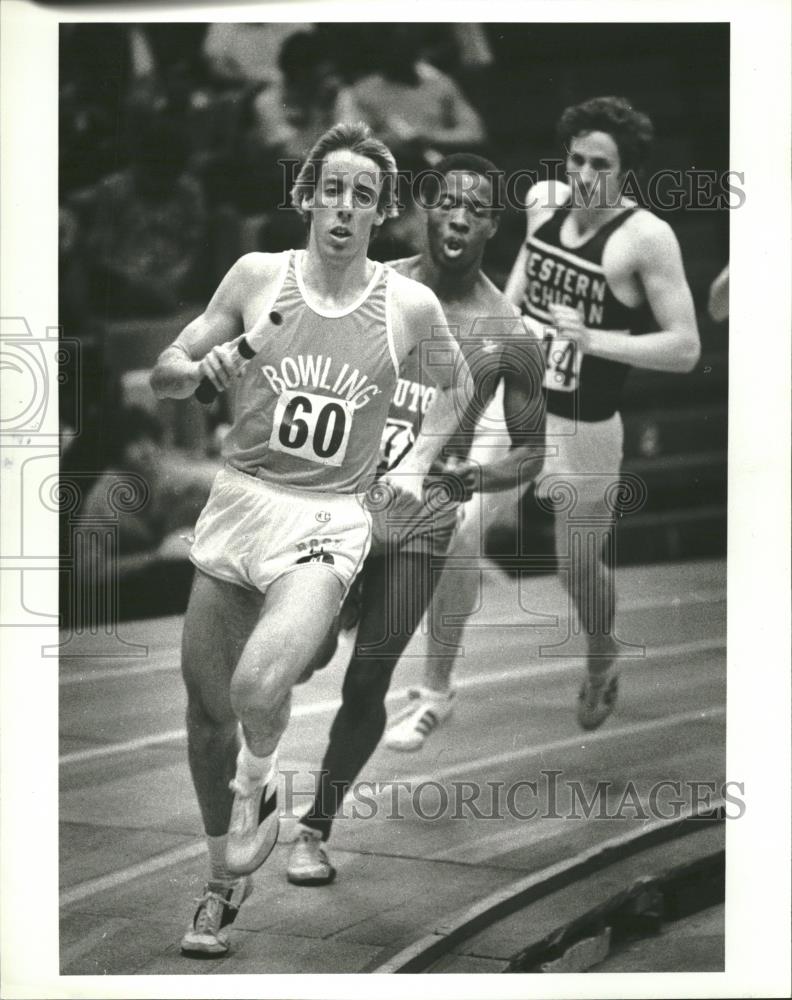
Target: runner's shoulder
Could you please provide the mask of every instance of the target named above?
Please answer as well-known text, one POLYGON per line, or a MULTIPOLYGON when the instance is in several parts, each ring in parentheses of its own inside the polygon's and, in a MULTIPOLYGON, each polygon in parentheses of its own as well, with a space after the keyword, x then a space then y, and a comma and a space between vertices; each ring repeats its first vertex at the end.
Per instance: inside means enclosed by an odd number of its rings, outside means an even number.
POLYGON ((438 309, 442 314, 442 308, 436 294, 426 285, 411 277, 406 273, 407 267, 413 259, 407 258, 395 263, 405 266, 397 268, 391 265, 392 272, 389 284, 389 288, 393 304, 405 319, 413 319, 425 315, 433 315, 438 309))
POLYGON ((263 252, 250 252, 240 257, 232 267, 229 274, 234 276, 236 280, 242 283, 254 282, 258 285, 269 280, 275 280, 279 275, 284 265, 286 252, 273 253, 263 252))
POLYGON ((539 181, 530 188, 526 194, 525 207, 529 214, 552 211, 563 205, 569 199, 570 189, 569 184, 556 180, 548 179, 539 181))
POLYGON ((670 255, 679 254, 679 242, 671 225, 647 209, 639 208, 625 222, 621 230, 621 237, 630 256, 636 260, 651 261, 670 255))
POLYGON ((639 207, 632 214, 625 224, 625 231, 642 243, 666 245, 670 239, 676 242, 676 237, 670 224, 647 209, 639 207))
POLYGON ((252 252, 239 257, 225 275, 216 294, 216 299, 240 310, 244 310, 246 303, 253 297, 277 282, 285 262, 285 254, 252 252))
POLYGON ((387 266, 397 273, 403 276, 412 278, 416 271, 421 258, 421 254, 418 254, 401 258, 388 262, 387 266))

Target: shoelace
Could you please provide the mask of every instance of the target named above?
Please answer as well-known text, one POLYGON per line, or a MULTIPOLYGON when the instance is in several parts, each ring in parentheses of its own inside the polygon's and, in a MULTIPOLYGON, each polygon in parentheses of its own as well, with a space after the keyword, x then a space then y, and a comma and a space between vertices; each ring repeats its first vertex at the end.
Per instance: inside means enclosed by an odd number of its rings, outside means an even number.
POLYGON ((213 890, 207 890, 202 897, 195 898, 194 902, 198 904, 199 908, 194 921, 194 929, 200 933, 214 928, 215 923, 219 925, 224 907, 237 910, 238 906, 218 892, 213 890))
POLYGON ((318 859, 324 864, 329 864, 327 853, 320 839, 307 832, 301 831, 298 838, 301 845, 309 846, 312 848, 316 844, 318 859))

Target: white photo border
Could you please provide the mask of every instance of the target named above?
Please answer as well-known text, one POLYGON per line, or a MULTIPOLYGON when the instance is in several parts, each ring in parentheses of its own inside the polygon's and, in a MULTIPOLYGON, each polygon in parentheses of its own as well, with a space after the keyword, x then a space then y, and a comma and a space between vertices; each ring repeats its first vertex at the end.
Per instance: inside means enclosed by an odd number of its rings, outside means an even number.
MULTIPOLYGON (((722 974, 634 974, 543 977, 442 976, 431 979, 379 977, 375 989, 380 996, 483 997, 644 997, 783 996, 789 990, 790 924, 790 607, 790 279, 790 12, 784 0, 680 2, 676 0, 523 0, 521 4, 491 3, 485 9, 489 21, 690 21, 731 23, 731 169, 744 172, 745 205, 731 215, 731 268, 729 453, 727 778, 745 784, 746 815, 727 827, 726 973, 722 974)), ((344 997, 370 994, 372 984, 362 976, 280 976, 60 977, 58 973, 57 756, 57 660, 41 659, 40 647, 57 641, 56 627, 1 629, 0 732, 2 739, 2 976, 4 997, 344 997)), ((309 21, 477 20, 481 3, 363 3, 149 4, 47 5, 28 0, 4 0, 0 6, 2 133, 2 316, 24 316, 37 336, 57 324, 57 236, 58 21, 309 21)), ((19 449, 4 450, 3 548, 12 557, 19 512, 12 485, 21 465, 19 449)), ((34 597, 43 607, 56 608, 57 583, 46 579, 34 597)), ((40 530, 56 551, 57 516, 40 510, 40 530)), ((57 427, 50 422, 43 430, 57 438, 57 427)))

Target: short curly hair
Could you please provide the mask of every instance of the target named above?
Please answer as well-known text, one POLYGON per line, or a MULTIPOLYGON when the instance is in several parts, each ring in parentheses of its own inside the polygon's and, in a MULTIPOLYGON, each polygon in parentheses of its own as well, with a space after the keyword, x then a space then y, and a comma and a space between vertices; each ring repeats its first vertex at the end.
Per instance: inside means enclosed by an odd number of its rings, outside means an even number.
POLYGON ((612 96, 592 98, 579 104, 567 107, 562 114, 557 125, 557 135, 560 143, 566 150, 573 138, 595 131, 607 133, 612 137, 618 149, 622 172, 633 171, 638 174, 645 168, 654 136, 654 129, 651 121, 647 115, 635 109, 627 98, 612 96))
POLYGON ((380 170, 383 180, 379 198, 379 207, 388 219, 398 216, 396 197, 397 165, 392 152, 382 141, 374 137, 366 123, 353 123, 339 123, 324 132, 311 149, 302 165, 291 191, 291 201, 294 208, 302 215, 306 215, 302 202, 312 197, 321 172, 322 163, 330 153, 339 150, 346 150, 372 160, 380 170))
POLYGON ((504 171, 496 166, 491 160, 470 152, 456 152, 448 155, 433 167, 432 173, 441 178, 454 171, 476 174, 488 180, 491 186, 492 194, 490 212, 500 212, 504 207, 504 171))

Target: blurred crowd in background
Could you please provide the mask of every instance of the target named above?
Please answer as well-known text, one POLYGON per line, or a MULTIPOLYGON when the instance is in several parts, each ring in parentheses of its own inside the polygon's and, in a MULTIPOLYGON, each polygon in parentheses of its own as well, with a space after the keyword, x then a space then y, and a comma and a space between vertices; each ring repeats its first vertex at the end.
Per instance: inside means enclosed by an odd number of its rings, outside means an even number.
MULTIPOLYGON (((60 43, 60 322, 64 336, 79 343, 61 390, 62 472, 100 473, 117 468, 155 469, 163 448, 191 459, 184 465, 204 480, 214 470, 227 415, 221 402, 208 411, 185 404, 154 404, 145 378, 158 353, 203 306, 234 259, 251 250, 277 251, 304 243, 305 229, 298 215, 286 206, 295 167, 322 131, 339 120, 363 120, 393 149, 401 170, 418 172, 454 150, 478 151, 510 173, 537 168, 541 157, 559 158, 553 127, 564 106, 598 94, 623 94, 652 116, 657 134, 656 167, 728 169, 728 26, 698 25, 163 23, 62 24, 60 43)), ((667 213, 681 242, 690 284, 702 309, 711 280, 728 260, 728 212, 676 212, 667 213)), ((371 254, 384 260, 415 252, 421 243, 421 213, 408 201, 400 218, 387 223, 371 254)), ((506 211, 484 267, 502 287, 524 235, 524 218, 516 206, 506 211)), ((166 529, 153 523, 148 532, 137 526, 125 543, 127 551, 143 548, 166 529)), ((200 488, 182 518, 188 523, 200 501, 200 488)))
POLYGON ((493 61, 485 33, 478 24, 419 28, 391 25, 386 36, 376 26, 275 24, 127 25, 63 25, 61 61, 61 166, 62 248, 69 262, 66 305, 106 317, 160 315, 192 297, 204 298, 242 248, 280 250, 301 241, 303 234, 292 213, 277 208, 287 200, 291 171, 278 161, 299 162, 322 131, 341 120, 363 120, 392 148, 402 169, 420 169, 452 149, 479 149, 487 138, 482 119, 454 76, 470 81, 493 61))
MULTIPOLYGON (((64 457, 65 470, 97 470, 118 461, 129 415, 119 403, 150 409, 141 378, 134 377, 204 304, 227 269, 244 252, 301 246, 306 232, 300 217, 286 206, 296 166, 321 133, 339 120, 365 120, 394 151, 402 169, 420 170, 453 149, 480 149, 486 136, 482 119, 455 77, 475 86, 494 58, 480 25, 413 26, 327 25, 269 23, 261 24, 62 24, 60 63, 60 320, 65 336, 80 339, 82 426, 64 457)), ((381 259, 412 253, 419 239, 417 212, 411 204, 377 247, 381 259)), ((164 426, 165 441, 211 455, 217 450, 211 433, 202 433, 203 415, 193 414, 199 430, 186 418, 164 426)), ((73 427, 72 377, 62 393, 62 421, 68 433, 73 427)), ((223 414, 213 411, 208 420, 222 423, 223 414)))

